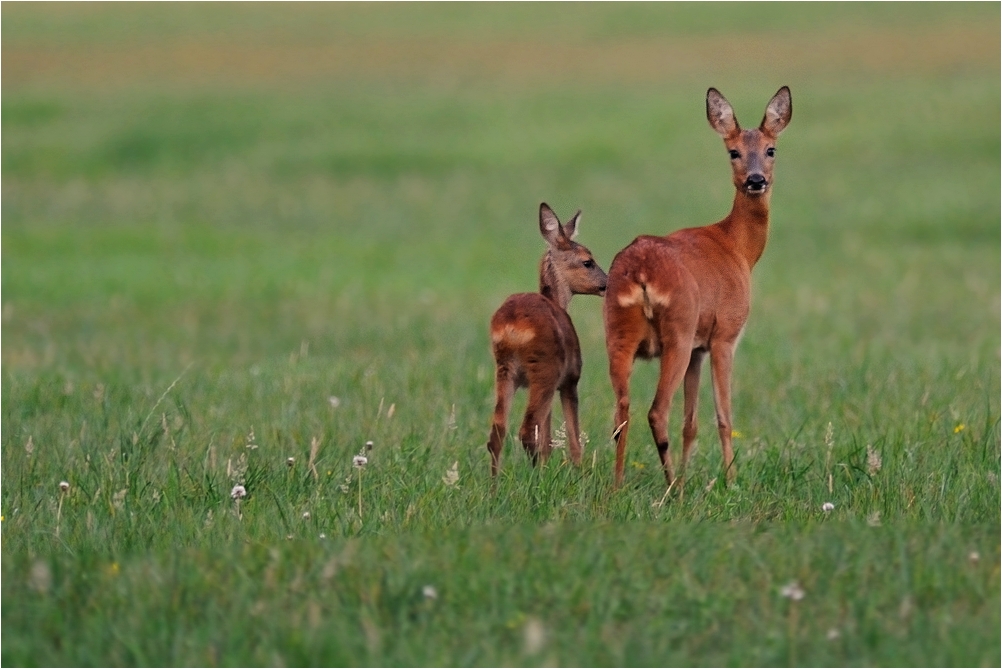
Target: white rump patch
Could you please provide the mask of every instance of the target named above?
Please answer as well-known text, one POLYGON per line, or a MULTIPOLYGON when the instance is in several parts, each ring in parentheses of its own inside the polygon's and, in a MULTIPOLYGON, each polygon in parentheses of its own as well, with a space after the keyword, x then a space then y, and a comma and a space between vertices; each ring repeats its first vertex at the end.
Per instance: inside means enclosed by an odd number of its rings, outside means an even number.
POLYGON ((530 327, 522 327, 512 324, 506 324, 497 329, 491 331, 491 340, 494 345, 504 342, 514 346, 522 345, 532 340, 536 335, 535 331, 530 327))

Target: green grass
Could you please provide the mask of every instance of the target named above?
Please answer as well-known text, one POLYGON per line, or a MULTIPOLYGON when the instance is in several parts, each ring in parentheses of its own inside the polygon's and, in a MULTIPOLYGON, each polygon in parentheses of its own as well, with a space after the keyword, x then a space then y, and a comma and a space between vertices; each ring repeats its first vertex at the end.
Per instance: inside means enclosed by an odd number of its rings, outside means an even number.
MULTIPOLYGON (((996 665, 1000 664, 999 49, 997 4, 916 5, 500 5, 120 6, 3 5, 2 193, 2 665, 996 665), (795 117, 779 142, 770 244, 754 274, 753 309, 734 367, 737 486, 722 487, 709 379, 701 392, 701 433, 684 496, 667 499, 648 430, 632 430, 624 489, 612 491, 612 414, 599 299, 580 296, 570 305, 585 355, 581 421, 589 440, 581 469, 556 458, 535 470, 510 437, 496 489, 490 485, 485 444, 494 390, 486 322, 506 295, 536 286, 538 203, 547 200, 563 218, 583 208, 582 240, 603 266, 636 235, 713 222, 725 214, 732 196, 726 154, 703 117, 705 87, 722 89, 749 126, 783 83, 792 88, 795 117), (368 439, 376 444, 360 473, 351 460, 368 439), (782 588, 795 580, 807 594, 799 602, 783 597, 782 588), (249 492, 238 506, 229 493, 238 482, 249 492)), ((653 392, 657 366, 640 363, 633 379, 633 411, 641 425, 653 392)), ((676 405, 670 434, 681 434, 676 405)))

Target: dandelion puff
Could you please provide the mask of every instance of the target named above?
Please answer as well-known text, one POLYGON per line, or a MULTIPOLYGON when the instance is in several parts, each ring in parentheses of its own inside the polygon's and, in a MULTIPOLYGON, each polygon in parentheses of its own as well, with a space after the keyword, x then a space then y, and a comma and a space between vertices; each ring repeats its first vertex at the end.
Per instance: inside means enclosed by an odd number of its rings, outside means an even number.
POLYGON ((455 486, 459 479, 458 466, 458 461, 455 461, 450 469, 447 470, 446 474, 442 477, 442 481, 448 486, 455 486))
POLYGON ((829 502, 825 502, 822 506, 822 511, 826 513, 831 512, 835 507, 833 503, 829 502))
POLYGON ((362 469, 367 465, 368 459, 365 455, 355 455, 352 462, 353 466, 357 469, 362 469))
POLYGON ((796 581, 791 581, 791 582, 782 587, 780 591, 780 595, 793 601, 799 601, 803 599, 806 594, 805 592, 796 581))
POLYGON ((976 551, 972 551, 968 557, 969 561, 973 564, 977 564, 980 560, 980 554, 976 551))
POLYGON ((552 449, 560 449, 564 448, 567 442, 566 422, 564 422, 555 430, 551 442, 552 449))
POLYGON ((365 451, 370 451, 372 450, 374 446, 374 442, 372 440, 368 440, 365 444, 365 451))
POLYGON ((287 467, 291 468, 294 467, 295 462, 295 458, 291 456, 287 458, 286 463, 287 467))
POLYGON ((311 516, 310 512, 308 511, 304 511, 302 515, 303 520, 309 520, 311 516))
POLYGON ((837 640, 841 636, 840 631, 836 628, 830 628, 826 634, 826 638, 830 641, 837 640))
POLYGON ((329 405, 330 403, 331 408, 337 408, 341 405, 341 401, 339 397, 331 395, 328 399, 329 405))
POLYGON ((70 484, 66 481, 64 480, 59 483, 59 487, 60 491, 64 493, 68 492, 70 488, 70 484))
POLYGON ((530 618, 526 623, 523 631, 524 637, 524 651, 526 655, 534 655, 540 652, 545 644, 546 636, 546 631, 542 623, 537 618, 530 618))
POLYGON ((321 533, 319 536, 320 539, 323 540, 327 538, 327 536, 325 533, 321 533))
POLYGON ((437 591, 435 587, 431 585, 425 585, 422 589, 422 594, 425 599, 432 600, 437 599, 438 595, 437 591))
POLYGON ((868 443, 867 448, 867 467, 869 475, 872 476, 881 470, 882 464, 882 460, 880 454, 871 447, 868 443))
POLYGON ((246 488, 242 485, 235 485, 232 489, 230 494, 231 498, 236 500, 246 497, 247 493, 246 488))

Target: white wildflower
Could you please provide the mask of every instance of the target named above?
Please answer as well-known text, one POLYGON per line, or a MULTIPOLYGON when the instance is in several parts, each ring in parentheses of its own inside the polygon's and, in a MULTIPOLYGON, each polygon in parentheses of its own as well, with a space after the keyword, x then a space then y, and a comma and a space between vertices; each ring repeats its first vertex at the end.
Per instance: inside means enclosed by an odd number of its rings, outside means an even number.
POLYGON ((366 456, 362 455, 355 455, 352 462, 354 468, 360 469, 364 468, 367 464, 368 460, 366 456))
POLYGON ((446 474, 442 477, 442 481, 448 486, 452 486, 456 484, 459 479, 458 468, 458 461, 455 461, 450 469, 447 470, 446 474))
POLYGON ((64 480, 59 483, 59 487, 61 492, 65 493, 69 491, 70 488, 70 484, 66 481, 64 480))
POLYGON ((530 618, 526 623, 524 629, 524 651, 526 655, 534 655, 540 652, 544 645, 546 638, 546 631, 542 623, 536 618, 530 618))
POLYGON ((295 458, 293 457, 288 457, 286 461, 286 463, 287 467, 291 468, 294 466, 295 462, 295 458))
POLYGON ((973 564, 977 564, 980 560, 980 554, 976 551, 972 551, 969 555, 969 561, 973 564))
POLYGON ((341 405, 341 401, 339 397, 331 395, 328 399, 329 404, 333 408, 337 408, 341 405))
POLYGON ((304 511, 302 515, 303 520, 309 520, 311 516, 310 512, 308 511, 304 511))
POLYGON ((882 466, 882 460, 880 455, 877 451, 873 450, 872 446, 868 444, 867 447, 867 467, 869 475, 872 476, 878 472, 879 472, 882 466))
POLYGON ((243 485, 235 485, 232 489, 230 494, 231 498, 236 499, 241 499, 247 496, 247 491, 243 485))
POLYGON ((422 589, 422 594, 425 599, 433 600, 437 598, 438 594, 436 588, 431 585, 425 585, 422 589))
POLYGON ((796 581, 792 581, 781 588, 780 593, 783 597, 790 599, 793 601, 801 601, 805 596, 805 592, 796 581))
POLYGON ((840 631, 836 628, 830 628, 826 634, 826 638, 830 641, 837 640, 841 636, 840 631))
POLYGON ((830 512, 830 511, 834 510, 835 507, 833 503, 829 502, 825 502, 822 506, 822 511, 826 513, 830 512))

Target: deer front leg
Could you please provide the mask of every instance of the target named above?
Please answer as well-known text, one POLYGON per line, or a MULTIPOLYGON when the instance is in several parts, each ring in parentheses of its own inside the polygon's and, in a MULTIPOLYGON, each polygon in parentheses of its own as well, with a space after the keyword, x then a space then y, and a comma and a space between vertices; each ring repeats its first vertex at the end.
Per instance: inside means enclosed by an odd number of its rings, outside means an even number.
POLYGON ((731 380, 735 343, 729 342, 722 344, 714 342, 711 349, 711 365, 718 430, 722 449, 723 465, 727 483, 730 484, 734 482, 736 475, 732 445, 731 380))
POLYGON ((683 446, 678 486, 682 489, 684 485, 685 474, 692 448, 698 432, 698 423, 697 414, 701 367, 706 351, 700 348, 692 351, 683 382, 684 394, 684 420, 682 433, 683 437, 683 446))
POLYGON ((577 380, 566 383, 561 390, 561 399, 564 417, 567 428, 568 446, 570 459, 574 465, 580 466, 582 458, 582 447, 580 441, 580 432, 578 412, 579 404, 577 390, 577 380))
POLYGON ((538 384, 530 383, 528 403, 525 416, 519 433, 520 439, 534 466, 539 463, 541 454, 545 462, 546 453, 541 453, 541 444, 549 445, 549 426, 552 401, 556 388, 552 386, 543 387, 538 384))

